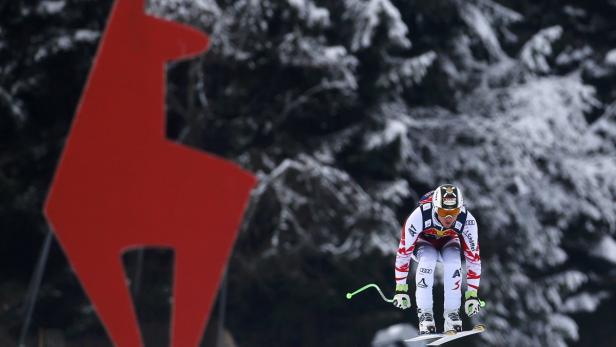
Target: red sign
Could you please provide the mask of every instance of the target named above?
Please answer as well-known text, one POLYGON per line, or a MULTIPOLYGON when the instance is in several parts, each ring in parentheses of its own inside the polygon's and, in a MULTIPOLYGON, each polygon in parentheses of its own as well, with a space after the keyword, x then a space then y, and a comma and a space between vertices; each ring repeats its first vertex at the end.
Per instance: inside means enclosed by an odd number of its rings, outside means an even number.
POLYGON ((175 250, 172 331, 172 347, 197 346, 202 334, 252 188, 256 182, 254 176, 228 161, 175 143, 165 138, 165 62, 196 55, 206 50, 208 39, 204 34, 189 27, 145 15, 143 0, 117 0, 113 8, 50 191, 45 208, 45 213, 71 264, 115 345, 121 347, 143 346, 121 259, 122 253, 131 248, 146 247, 169 247, 175 250))

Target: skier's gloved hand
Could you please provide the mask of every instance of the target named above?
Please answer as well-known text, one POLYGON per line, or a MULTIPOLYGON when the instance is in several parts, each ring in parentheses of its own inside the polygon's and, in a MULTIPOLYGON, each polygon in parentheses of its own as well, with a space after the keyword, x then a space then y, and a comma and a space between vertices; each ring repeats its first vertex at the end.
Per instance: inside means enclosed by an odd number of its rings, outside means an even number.
POLYGON ((397 284, 396 287, 396 293, 393 299, 393 304, 397 307, 402 309, 406 309, 410 307, 411 305, 410 299, 408 293, 407 295, 408 289, 408 284, 397 284))
POLYGON ((465 293, 465 313, 470 317, 478 313, 481 307, 485 307, 485 302, 481 300, 477 297, 477 291, 473 290, 467 290, 465 293))

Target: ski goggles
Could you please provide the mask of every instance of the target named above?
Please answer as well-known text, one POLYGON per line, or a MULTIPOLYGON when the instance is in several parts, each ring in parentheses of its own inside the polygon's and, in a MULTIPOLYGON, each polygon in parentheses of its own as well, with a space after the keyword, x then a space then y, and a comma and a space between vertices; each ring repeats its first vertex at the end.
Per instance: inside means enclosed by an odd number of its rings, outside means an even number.
POLYGON ((460 208, 446 209, 441 208, 437 208, 436 211, 438 216, 442 218, 444 218, 447 216, 452 216, 456 217, 459 213, 460 215, 461 210, 460 208))

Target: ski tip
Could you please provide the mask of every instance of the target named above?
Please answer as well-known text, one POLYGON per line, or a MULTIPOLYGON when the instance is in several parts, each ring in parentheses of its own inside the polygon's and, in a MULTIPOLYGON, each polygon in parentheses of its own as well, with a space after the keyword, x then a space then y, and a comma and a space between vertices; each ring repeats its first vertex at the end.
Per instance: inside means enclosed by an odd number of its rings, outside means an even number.
POLYGON ((347 299, 351 299, 352 295, 351 293, 347 293, 346 296, 347 299))
POLYGON ((486 326, 483 324, 478 324, 474 326, 473 330, 481 331, 485 331, 486 330, 486 326))

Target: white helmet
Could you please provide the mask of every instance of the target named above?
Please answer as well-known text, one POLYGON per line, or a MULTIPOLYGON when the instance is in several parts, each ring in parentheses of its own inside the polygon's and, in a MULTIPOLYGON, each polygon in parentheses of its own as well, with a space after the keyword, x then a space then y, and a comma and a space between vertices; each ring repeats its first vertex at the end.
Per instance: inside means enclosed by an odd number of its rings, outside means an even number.
POLYGON ((462 192, 459 188, 451 184, 445 184, 436 188, 433 193, 432 200, 433 205, 437 210, 441 209, 446 210, 451 210, 460 209, 464 204, 462 192))

